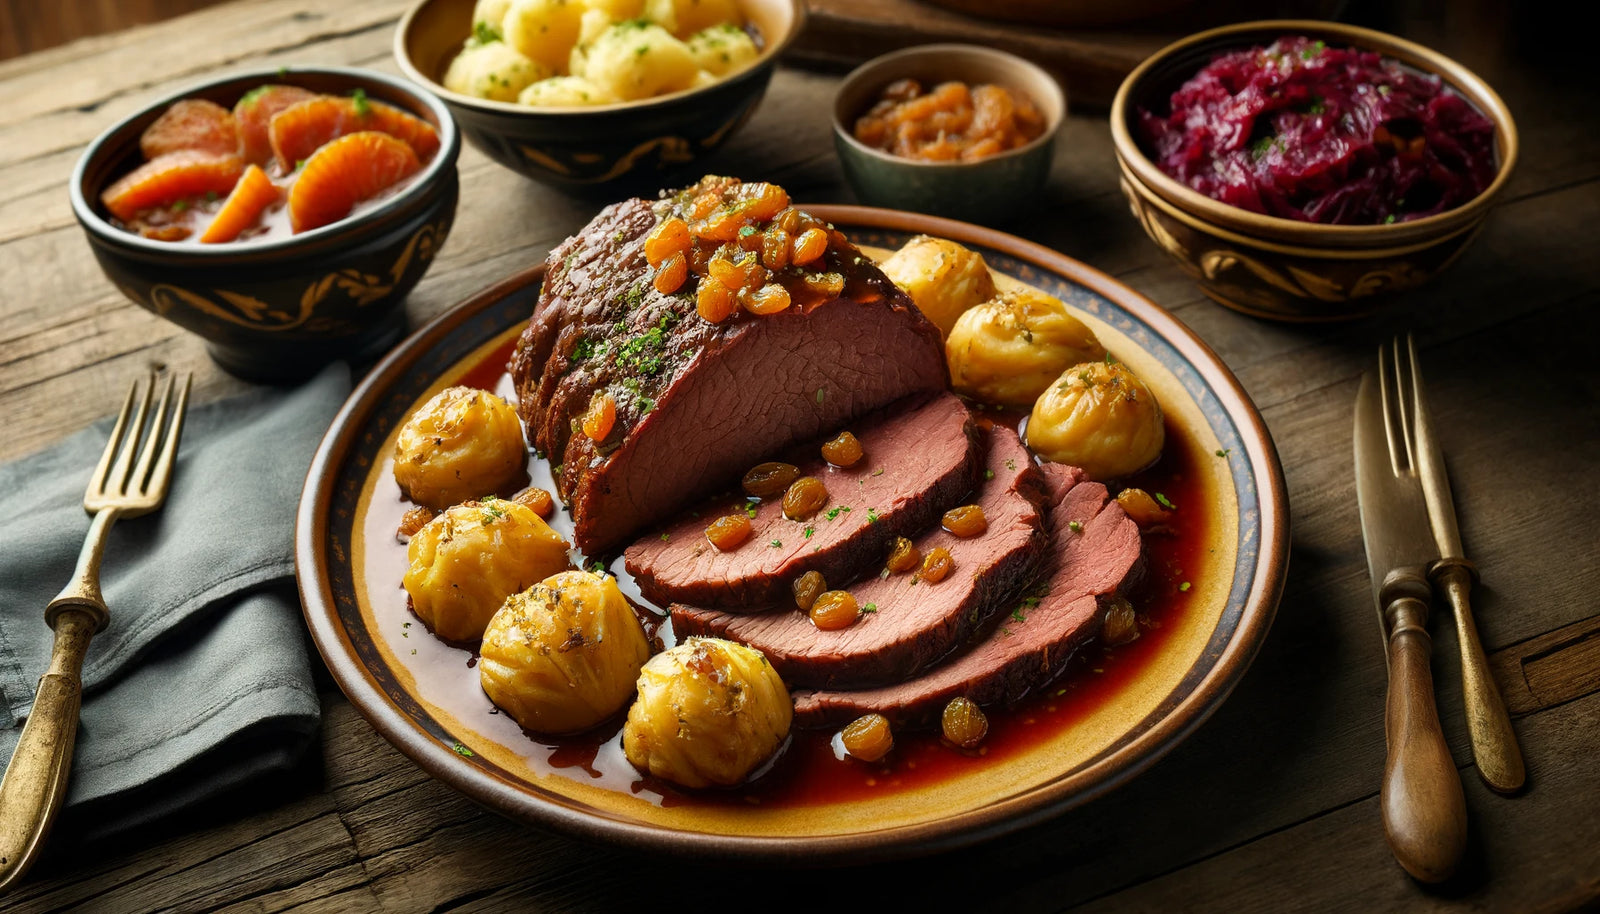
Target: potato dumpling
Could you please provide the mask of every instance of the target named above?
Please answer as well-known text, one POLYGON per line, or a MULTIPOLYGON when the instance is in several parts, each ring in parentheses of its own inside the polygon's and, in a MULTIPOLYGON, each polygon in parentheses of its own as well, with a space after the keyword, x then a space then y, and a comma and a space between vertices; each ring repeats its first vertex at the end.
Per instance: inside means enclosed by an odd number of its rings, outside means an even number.
POLYGON ((561 107, 579 107, 606 104, 613 101, 585 78, 572 76, 560 76, 539 81, 529 85, 518 97, 519 103, 532 106, 561 107))
POLYGON ((578 40, 581 19, 587 9, 580 0, 512 0, 503 20, 502 31, 505 42, 546 69, 547 73, 558 72, 567 64, 570 52, 578 40))
POLYGON ((490 699, 527 730, 550 734, 573 733, 592 728, 622 709, 633 695, 640 668, 650 656, 650 647, 638 618, 619 590, 614 578, 578 571, 565 571, 508 598, 488 624, 480 650, 478 669, 483 689, 490 699))
POLYGON ((514 408, 504 399, 482 390, 457 386, 440 391, 409 418, 398 434, 394 456, 394 475, 403 493, 416 503, 438 509, 494 492, 517 477, 526 468, 526 452, 521 424, 514 408))
POLYGON ((623 733, 623 747, 628 760, 640 770, 690 788, 738 785, 771 757, 788 736, 793 714, 791 698, 780 678, 760 651, 726 640, 692 637, 677 646, 650 659, 641 670, 637 684, 638 696, 630 709, 623 733))
POLYGON ((1124 366, 1103 361, 1081 364, 1068 369, 1036 400, 1026 430, 1027 445, 1047 460, 1081 467, 1093 479, 1103 481, 1125 476, 1151 465, 1159 456, 1164 443, 1163 413, 1154 395, 1134 373, 1124 366))
POLYGON ((455 642, 480 639, 494 614, 509 597, 569 567, 567 543, 530 509, 516 502, 492 498, 454 506, 425 524, 408 545, 409 566, 402 580, 416 614, 438 636, 455 642))
POLYGON ((684 38, 715 25, 726 23, 738 24, 742 21, 737 0, 645 0, 643 11, 644 18, 660 25, 676 37, 684 38))
POLYGON ((687 46, 658 25, 635 20, 611 26, 589 45, 582 73, 602 91, 619 100, 642 99, 687 88, 694 82, 699 69, 687 46))
POLYGON ((444 86, 453 92, 498 101, 513 102, 527 85, 550 75, 547 69, 500 40, 466 47, 453 59, 444 77, 444 86))
POLYGON ((909 295, 926 317, 939 328, 942 336, 948 337, 961 313, 993 297, 996 290, 992 277, 981 255, 951 241, 927 236, 917 236, 880 264, 885 274, 909 295))
POLYGON ((958 318, 946 341, 946 353, 954 389, 987 403, 1028 406, 1070 366, 1103 359, 1107 353, 1085 324, 1072 315, 1059 299, 1028 289, 1008 290, 966 311, 958 318))
POLYGON ((687 45, 699 68, 711 74, 723 76, 744 68, 759 56, 759 52, 749 34, 735 24, 725 23, 697 32, 688 39, 687 45))

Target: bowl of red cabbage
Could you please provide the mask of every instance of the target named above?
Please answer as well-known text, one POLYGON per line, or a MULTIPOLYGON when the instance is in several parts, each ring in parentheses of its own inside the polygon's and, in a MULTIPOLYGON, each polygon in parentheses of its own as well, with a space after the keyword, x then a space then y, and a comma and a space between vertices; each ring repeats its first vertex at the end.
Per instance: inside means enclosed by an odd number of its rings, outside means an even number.
POLYGON ((1508 108, 1484 81, 1453 60, 1403 38, 1340 23, 1286 20, 1243 23, 1198 33, 1156 52, 1126 78, 1113 103, 1111 122, 1124 193, 1146 233, 1196 279, 1204 293, 1226 306, 1267 318, 1308 321, 1348 319, 1372 312, 1396 293, 1425 283, 1461 255, 1480 227, 1517 161, 1517 133, 1508 108))

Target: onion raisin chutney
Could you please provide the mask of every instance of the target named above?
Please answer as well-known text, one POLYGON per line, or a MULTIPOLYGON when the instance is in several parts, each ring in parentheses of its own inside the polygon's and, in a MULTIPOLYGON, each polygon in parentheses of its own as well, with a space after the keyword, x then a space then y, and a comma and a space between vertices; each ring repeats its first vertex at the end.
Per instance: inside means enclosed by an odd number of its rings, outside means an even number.
POLYGON ((1497 171, 1493 124, 1435 76, 1425 75, 1374 52, 1330 46, 1302 35, 1219 55, 1172 94, 1168 113, 1141 110, 1139 127, 1147 153, 1166 174, 1214 200, 1270 216, 1324 224, 1366 225, 1402 222, 1440 213, 1465 204, 1489 187, 1497 171))

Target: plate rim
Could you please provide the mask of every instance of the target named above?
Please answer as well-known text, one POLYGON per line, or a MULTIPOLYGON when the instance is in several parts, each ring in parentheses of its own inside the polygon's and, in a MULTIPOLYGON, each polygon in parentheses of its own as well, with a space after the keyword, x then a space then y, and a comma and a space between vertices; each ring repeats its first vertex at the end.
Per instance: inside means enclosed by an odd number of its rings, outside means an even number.
POLYGON ((325 548, 337 473, 391 383, 442 338, 505 297, 543 279, 546 264, 540 263, 481 289, 446 310, 400 342, 354 388, 328 428, 310 464, 296 514, 295 563, 302 613, 317 649, 338 687, 374 730, 425 771, 475 801, 505 815, 581 839, 679 855, 809 866, 859 863, 932 854, 981 842, 1045 821, 1112 791, 1156 763, 1209 718, 1242 678, 1269 632, 1285 585, 1289 554, 1289 507, 1283 470, 1269 429, 1242 385, 1213 350, 1179 319, 1147 297, 1098 270, 1053 249, 1001 231, 941 217, 874 207, 820 203, 805 208, 831 223, 936 236, 987 247, 1079 283, 1143 321, 1187 360, 1237 427, 1256 481, 1260 531, 1256 566, 1235 633, 1194 688, 1145 731, 1069 775, 979 808, 929 821, 871 831, 796 837, 734 835, 686 830, 620 819, 590 807, 533 797, 515 782, 478 767, 463 764, 452 750, 421 730, 366 674, 335 607, 325 548))

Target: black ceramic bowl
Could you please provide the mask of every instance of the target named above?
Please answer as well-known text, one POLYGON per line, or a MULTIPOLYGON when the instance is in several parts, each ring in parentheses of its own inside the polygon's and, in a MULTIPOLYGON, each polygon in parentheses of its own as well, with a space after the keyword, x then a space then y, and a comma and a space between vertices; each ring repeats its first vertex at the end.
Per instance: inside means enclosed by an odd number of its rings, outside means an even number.
POLYGON ((408 77, 443 99, 469 141, 498 163, 541 182, 570 189, 657 185, 659 173, 683 167, 722 144, 753 112, 764 94, 779 55, 804 27, 807 12, 803 0, 740 0, 741 11, 762 35, 761 55, 750 67, 709 85, 642 100, 590 107, 535 107, 468 96, 448 90, 442 84, 445 71, 472 31, 474 0, 421 0, 401 18, 395 38, 395 54, 400 68, 408 77))
POLYGON ((205 338, 214 361, 232 374, 256 381, 284 381, 304 377, 334 358, 360 360, 378 354, 398 340, 406 329, 402 300, 423 276, 451 227, 457 203, 459 135, 446 107, 435 97, 402 80, 365 70, 320 67, 259 70, 202 83, 157 101, 107 130, 90 144, 75 168, 70 187, 73 209, 104 272, 123 293, 143 307, 205 338), (356 89, 426 120, 437 129, 442 147, 408 188, 379 204, 332 224, 283 239, 211 245, 154 241, 113 226, 99 197, 106 186, 141 163, 138 139, 146 127, 179 98, 207 98, 229 108, 245 93, 264 83, 297 85, 312 91, 346 95, 356 89))

